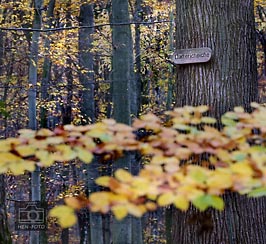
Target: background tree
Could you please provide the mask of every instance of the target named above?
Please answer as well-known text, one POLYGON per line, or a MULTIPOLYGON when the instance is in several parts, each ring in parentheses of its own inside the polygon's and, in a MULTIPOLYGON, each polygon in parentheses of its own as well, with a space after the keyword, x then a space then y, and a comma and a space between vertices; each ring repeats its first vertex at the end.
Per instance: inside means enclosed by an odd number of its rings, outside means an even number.
MULTIPOLYGON (((177 70, 176 87, 177 97, 176 106, 208 104, 211 108, 211 114, 218 117, 227 110, 231 110, 235 106, 243 106, 248 109, 251 102, 257 100, 257 87, 256 50, 254 16, 254 4, 252 0, 220 1, 208 1, 192 0, 186 1, 176 0, 176 49, 208 47, 212 49, 212 57, 209 63, 199 64, 178 65, 177 70)), ((174 211, 172 226, 172 243, 196 244, 203 243, 264 243, 266 236, 264 225, 265 217, 265 200, 244 199, 235 194, 226 194, 225 199, 226 203, 225 212, 209 211, 203 214, 192 210, 188 213, 184 214, 179 211, 174 211), (256 225, 256 231, 250 232, 256 225)))

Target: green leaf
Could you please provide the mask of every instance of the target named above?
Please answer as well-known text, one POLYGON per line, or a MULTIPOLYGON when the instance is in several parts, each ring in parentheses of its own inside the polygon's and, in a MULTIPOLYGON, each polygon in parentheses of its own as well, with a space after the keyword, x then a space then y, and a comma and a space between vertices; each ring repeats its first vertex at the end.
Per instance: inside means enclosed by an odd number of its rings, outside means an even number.
POLYGON ((239 162, 245 160, 247 156, 247 154, 245 153, 240 152, 236 152, 236 154, 235 152, 232 158, 234 160, 239 162))
POLYGON ((211 198, 211 202, 210 202, 212 207, 218 210, 223 210, 224 208, 224 202, 222 198, 217 196, 210 196, 211 198))
POLYGON ((186 131, 189 132, 191 129, 191 127, 183 124, 174 124, 174 128, 182 131, 186 131))
POLYGON ((209 200, 209 195, 203 195, 197 198, 192 201, 192 204, 201 211, 205 211, 210 205, 209 200))
POLYGON ((87 150, 84 150, 86 149, 80 147, 76 147, 75 150, 77 153, 78 158, 85 163, 89 163, 91 162, 93 158, 93 154, 87 150))
POLYGON ((226 117, 222 117, 222 119, 221 120, 223 125, 228 126, 235 126, 236 125, 236 121, 233 120, 226 117))
POLYGON ((202 117, 201 120, 202 123, 210 124, 214 124, 218 121, 214 118, 210 117, 202 117))
POLYGON ((212 207, 218 210, 223 210, 224 208, 224 203, 223 199, 217 196, 209 195, 203 195, 197 198, 192 201, 193 205, 201 211, 205 211, 208 207, 212 207))
POLYGON ((249 192, 248 196, 251 197, 259 197, 266 196, 266 187, 261 187, 256 189, 255 189, 250 192, 249 192))

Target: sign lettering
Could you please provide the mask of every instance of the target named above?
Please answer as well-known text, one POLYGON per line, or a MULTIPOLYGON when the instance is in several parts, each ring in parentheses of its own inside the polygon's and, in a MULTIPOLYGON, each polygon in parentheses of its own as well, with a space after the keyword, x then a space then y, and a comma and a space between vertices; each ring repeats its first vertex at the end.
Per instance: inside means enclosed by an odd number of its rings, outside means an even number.
POLYGON ((210 48, 192 48, 190 49, 184 49, 176 50, 172 56, 172 62, 176 64, 184 64, 199 63, 203 63, 207 62, 211 59, 212 51, 210 48))

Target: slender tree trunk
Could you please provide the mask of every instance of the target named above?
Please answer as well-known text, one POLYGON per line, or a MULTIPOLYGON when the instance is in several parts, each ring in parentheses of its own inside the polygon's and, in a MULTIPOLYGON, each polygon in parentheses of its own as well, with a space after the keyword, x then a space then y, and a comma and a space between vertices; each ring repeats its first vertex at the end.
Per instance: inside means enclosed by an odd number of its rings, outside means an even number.
MULTIPOLYGON (((81 97, 80 105, 81 105, 82 124, 92 123, 95 122, 95 113, 94 90, 95 88, 93 67, 94 69, 93 55, 91 51, 92 46, 94 29, 92 28, 88 28, 84 29, 79 29, 79 65, 81 69, 81 72, 79 76, 79 79, 82 86, 82 90, 80 91, 81 97)), ((103 244, 103 230, 102 215, 94 213, 90 213, 85 210, 79 220, 80 226, 80 244, 94 243, 103 244)), ((85 180, 83 181, 87 182, 87 188, 89 192, 93 192, 98 188, 94 181, 99 175, 98 169, 99 165, 95 159, 90 165, 83 165, 86 169, 87 175, 85 180)), ((94 24, 93 4, 84 3, 80 8, 80 14, 79 18, 80 26, 93 26, 94 24)))
MULTIPOLYGON (((70 56, 68 56, 66 60, 66 65, 65 72, 67 83, 67 91, 66 104, 64 104, 63 111, 63 124, 71 124, 72 120, 72 110, 73 90, 73 78, 72 65, 72 61, 70 56)), ((67 4, 66 21, 66 26, 69 27, 71 26, 71 8, 71 0, 68 0, 67 4)), ((67 37, 66 42, 70 41, 69 40, 67 37)), ((66 45, 68 45, 67 42, 66 45)))
MULTIPOLYGON (((94 28, 85 28, 79 30, 79 64, 81 71, 79 77, 80 82, 82 86, 81 95, 81 113, 83 117, 83 123, 86 124, 89 122, 95 122, 95 112, 94 91, 95 87, 94 80, 94 74, 93 67, 94 69, 93 55, 91 51, 92 47, 94 28)), ((83 3, 80 8, 80 14, 79 18, 80 26, 93 26, 94 24, 93 4, 89 4, 83 3)))
MULTIPOLYGON (((211 108, 211 114, 217 117, 238 105, 243 106, 248 109, 251 102, 257 99, 255 30, 254 25, 254 8, 252 0, 204 0, 176 0, 177 18, 176 49, 208 47, 212 49, 212 59, 207 63, 181 65, 177 67, 177 77, 176 81, 177 91, 177 106, 208 104, 211 108)), ((266 209, 265 198, 257 199, 251 199, 228 192, 225 196, 225 210, 221 212, 210 210, 204 213, 199 213, 191 209, 185 213, 175 210, 173 211, 174 217, 172 228, 172 243, 193 244, 211 244, 215 243, 228 244, 266 243, 266 231, 265 227, 266 209)))
MULTIPOLYGON (((51 76, 51 61, 49 57, 50 43, 49 37, 50 33, 48 33, 46 38, 45 40, 44 49, 48 51, 46 51, 47 56, 44 59, 43 66, 43 70, 41 84, 41 98, 43 103, 47 102, 48 96, 48 89, 49 83, 51 76)), ((52 24, 52 19, 54 14, 55 0, 50 0, 48 6, 47 14, 48 22, 48 27, 51 28, 52 24)), ((41 109, 40 121, 42 129, 43 128, 47 128, 48 126, 47 109, 44 105, 41 109)))
MULTIPOLYGON (((173 82, 174 75, 173 69, 173 65, 171 64, 169 64, 169 70, 168 87, 167 94, 166 109, 169 110, 171 109, 173 102, 173 82)), ((169 52, 172 53, 174 48, 174 39, 173 41, 174 28, 173 24, 174 18, 173 11, 171 8, 169 19, 170 19, 169 36, 169 52)))
POLYGON ((5 187, 6 187, 5 183, 5 179, 4 175, 0 175, 0 243, 11 244, 12 242, 10 234, 8 227, 7 217, 6 210, 6 204, 5 199, 6 201, 5 187))
MULTIPOLYGON (((112 83, 113 117, 119 122, 127 124, 131 124, 131 112, 136 113, 136 90, 134 90, 136 85, 133 74, 134 74, 133 65, 133 44, 130 26, 128 25, 119 25, 119 23, 129 23, 129 4, 127 0, 113 0, 111 10, 111 23, 113 23, 112 30, 113 58, 112 56, 112 83)), ((111 235, 112 243, 117 244, 132 244, 132 238, 132 217, 129 216, 122 221, 112 220, 111 231, 111 235)), ((117 160, 114 164, 113 170, 120 168, 131 170, 131 155, 127 154, 121 159, 117 160)))
MULTIPOLYGON (((37 94, 36 90, 37 86, 37 71, 39 45, 39 41, 40 33, 38 32, 33 32, 31 42, 29 60, 29 86, 30 86, 28 94, 29 110, 29 128, 33 130, 37 130, 37 119, 36 100, 37 94)), ((41 193, 40 172, 40 168, 38 167, 31 175, 31 201, 41 201, 41 193)), ((42 24, 41 15, 41 10, 43 2, 42 0, 34 0, 34 7, 35 11, 33 23, 33 28, 40 29, 42 24)), ((30 244, 38 244, 40 240, 40 236, 38 231, 31 231, 30 236, 30 244)))

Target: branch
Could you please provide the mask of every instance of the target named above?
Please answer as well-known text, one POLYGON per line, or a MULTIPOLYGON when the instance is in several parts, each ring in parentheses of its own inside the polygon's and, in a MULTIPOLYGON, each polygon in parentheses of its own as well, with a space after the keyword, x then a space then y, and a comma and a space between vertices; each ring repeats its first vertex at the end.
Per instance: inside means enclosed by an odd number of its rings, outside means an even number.
POLYGON ((97 25, 83 26, 76 26, 64 27, 45 29, 26 28, 4 27, 0 27, 0 30, 5 31, 18 31, 37 32, 41 32, 43 33, 48 32, 52 32, 68 30, 81 29, 96 28, 100 28, 106 26, 116 26, 135 25, 153 25, 163 23, 169 23, 172 21, 166 20, 160 20, 162 21, 144 22, 135 22, 117 23, 106 23, 97 25))

